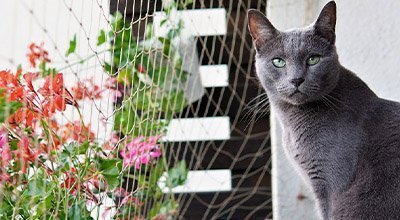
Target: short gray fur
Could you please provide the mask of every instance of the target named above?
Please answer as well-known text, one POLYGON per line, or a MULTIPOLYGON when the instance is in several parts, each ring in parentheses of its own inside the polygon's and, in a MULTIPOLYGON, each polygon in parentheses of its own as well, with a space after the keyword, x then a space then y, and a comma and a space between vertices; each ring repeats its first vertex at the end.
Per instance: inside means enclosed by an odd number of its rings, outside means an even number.
POLYGON ((363 81, 350 71, 340 65, 335 45, 336 5, 333 1, 325 5, 315 23, 306 28, 283 31, 277 30, 262 13, 256 10, 249 10, 248 15, 250 32, 257 52, 255 65, 258 77, 269 98, 271 107, 275 111, 283 129, 283 139, 285 152, 313 190, 316 196, 321 217, 325 219, 400 219, 400 103, 385 100, 376 96, 363 81), (279 68, 274 66, 272 62, 273 58, 281 58, 286 61, 286 66, 279 68), (316 65, 308 65, 306 60, 312 56, 321 57, 316 65))

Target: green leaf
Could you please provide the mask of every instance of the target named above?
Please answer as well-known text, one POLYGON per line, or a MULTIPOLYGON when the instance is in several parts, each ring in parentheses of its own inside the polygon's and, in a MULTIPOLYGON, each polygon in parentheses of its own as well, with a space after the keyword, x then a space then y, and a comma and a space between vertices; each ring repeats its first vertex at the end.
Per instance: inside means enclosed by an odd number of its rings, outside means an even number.
POLYGON ((3 194, 2 196, 3 196, 1 200, 0 201, 0 219, 11 219, 12 214, 14 209, 13 208, 15 202, 12 202, 11 198, 10 197, 3 194), (6 217, 7 216, 9 217, 6 217))
POLYGON ((24 204, 30 205, 35 204, 36 214, 41 215, 45 213, 46 206, 50 204, 52 200, 52 191, 54 190, 53 183, 46 179, 45 172, 42 168, 38 168, 35 174, 28 183, 26 187, 23 191, 21 196, 21 200, 22 200, 24 204))
POLYGON ((85 141, 85 142, 79 145, 76 145, 73 150, 75 155, 87 154, 86 153, 90 145, 89 141, 85 141))
POLYGON ((77 39, 76 38, 76 33, 71 41, 70 39, 69 46, 69 47, 65 55, 65 56, 69 56, 70 54, 75 52, 76 48, 77 39))
POLYGON ((19 141, 17 140, 19 139, 15 139, 10 141, 9 140, 9 145, 11 150, 13 151, 18 149, 18 145, 17 147, 19 141))
POLYGON ((167 24, 165 23, 169 20, 167 19, 162 19, 160 22, 160 26, 163 26, 165 24, 167 24))
POLYGON ((122 164, 122 163, 121 159, 114 158, 112 159, 103 159, 105 158, 98 157, 96 161, 97 161, 98 168, 101 172, 104 178, 108 185, 109 189, 114 189, 120 185, 121 178, 122 164))
POLYGON ((63 171, 69 171, 71 166, 74 165, 71 163, 76 160, 76 156, 74 154, 74 148, 76 144, 77 143, 72 142, 67 145, 66 144, 63 150, 62 150, 60 154, 59 159, 60 164, 59 169, 63 171))
POLYGON ((112 70, 113 70, 112 66, 108 62, 104 62, 104 66, 103 67, 105 71, 109 74, 113 74, 112 70))
POLYGON ((92 219, 91 215, 90 217, 90 213, 87 209, 85 203, 85 201, 77 201, 69 207, 68 212, 68 218, 66 219, 75 220, 83 220, 92 219))
MULTIPOLYGON (((20 102, 16 101, 9 102, 4 95, 2 98, 0 95, 0 123, 1 123, 7 120, 10 114, 14 113, 17 110, 23 106, 24 105, 20 102)), ((0 93, 1 95, 1 91, 0 93)))
POLYGON ((167 182, 168 183, 167 186, 173 188, 177 186, 182 185, 184 184, 187 178, 188 170, 186 166, 186 162, 183 160, 179 162, 178 163, 175 167, 174 167, 168 171, 167 182))
POLYGON ((187 9, 187 7, 188 5, 193 3, 193 0, 179 0, 178 3, 178 8, 179 10, 183 10, 187 9))
POLYGON ((162 203, 160 202, 154 204, 149 213, 149 215, 151 218, 152 219, 161 219, 175 219, 174 216, 174 214, 178 208, 178 204, 175 201, 171 200, 167 200, 162 203))
POLYGON ((100 30, 100 35, 98 37, 97 42, 97 46, 99 46, 105 43, 106 41, 106 34, 104 30, 100 30))
POLYGON ((163 54, 168 57, 172 56, 170 55, 171 51, 172 47, 171 48, 171 43, 170 39, 162 37, 159 37, 158 40, 162 43, 163 47, 163 54))
POLYGON ((42 219, 40 218, 44 216, 48 214, 51 214, 47 212, 51 210, 49 210, 52 206, 52 202, 54 202, 54 194, 50 193, 46 193, 48 194, 44 197, 40 199, 40 200, 37 204, 36 208, 35 219, 42 219))
POLYGON ((163 205, 160 209, 160 213, 169 213, 177 209, 178 208, 178 204, 174 201, 172 200, 168 200, 164 202, 163 205))
POLYGON ((162 162, 163 161, 158 161, 158 162, 155 167, 153 167, 150 171, 149 180, 149 184, 152 188, 153 186, 156 187, 157 185, 157 181, 159 180, 163 173, 165 169, 164 170, 164 166, 162 162))

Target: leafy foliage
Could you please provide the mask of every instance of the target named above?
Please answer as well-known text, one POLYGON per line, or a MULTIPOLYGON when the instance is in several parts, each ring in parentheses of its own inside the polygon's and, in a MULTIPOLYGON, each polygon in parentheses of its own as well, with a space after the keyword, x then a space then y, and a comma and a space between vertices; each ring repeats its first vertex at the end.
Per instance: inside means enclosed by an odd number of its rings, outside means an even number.
MULTIPOLYGON (((53 67, 48 53, 44 48, 44 44, 30 44, 28 56, 30 67, 38 69, 28 72, 19 67, 15 73, 8 71, 0 71, 0 188, 0 219, 92 219, 93 209, 101 207, 105 210, 114 210, 113 217, 136 218, 135 213, 150 218, 174 217, 179 206, 172 194, 164 197, 158 183, 166 172, 168 187, 175 187, 185 183, 188 171, 184 160, 169 170, 160 139, 171 118, 187 105, 184 92, 188 73, 183 70, 181 57, 173 42, 183 27, 182 23, 170 30, 166 37, 156 38, 150 32, 148 42, 139 42, 132 38, 130 25, 124 22, 121 14, 117 13, 112 18, 110 31, 99 30, 97 45, 104 45, 107 49, 102 52, 112 52, 111 60, 104 60, 104 70, 109 74, 111 83, 104 89, 119 94, 115 101, 116 108, 114 122, 115 134, 108 140, 103 141, 97 140, 89 125, 82 120, 81 110, 78 101, 86 98, 97 99, 102 97, 103 90, 93 84, 88 86, 82 82, 71 88, 66 88, 61 70, 53 67), (56 116, 64 112, 68 105, 79 113, 79 120, 61 124, 56 120, 56 116), (134 183, 131 191, 126 185, 129 181, 134 183), (106 198, 113 201, 111 205, 105 205, 106 198), (144 201, 151 207, 150 211, 143 205, 144 201)), ((75 34, 70 41, 66 56, 76 53, 77 38, 75 34)), ((90 56, 68 65, 82 65, 94 56, 90 56)), ((179 1, 168 8, 185 7, 185 1, 179 1)))

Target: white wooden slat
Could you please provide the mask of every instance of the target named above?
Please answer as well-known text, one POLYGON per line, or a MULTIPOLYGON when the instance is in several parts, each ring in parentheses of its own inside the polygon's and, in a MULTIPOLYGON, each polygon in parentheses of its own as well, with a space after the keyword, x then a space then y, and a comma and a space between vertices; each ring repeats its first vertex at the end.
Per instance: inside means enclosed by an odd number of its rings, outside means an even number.
POLYGON ((203 65, 199 68, 201 80, 204 87, 224 87, 228 86, 229 82, 228 81, 229 74, 228 73, 228 66, 224 64, 222 65, 203 65))
POLYGON ((171 17, 176 18, 176 22, 169 23, 161 26, 160 24, 164 20, 166 16, 165 12, 156 12, 153 21, 154 29, 156 36, 165 36, 168 31, 169 27, 177 24, 180 18, 184 23, 184 27, 182 31, 182 35, 187 36, 200 36, 221 35, 225 35, 227 31, 226 9, 222 8, 216 8, 214 9, 203 9, 185 10, 172 12, 171 17))
POLYGON ((167 128, 167 132, 162 140, 165 141, 175 142, 182 141, 191 141, 214 140, 226 140, 230 139, 230 124, 229 117, 224 116, 220 117, 212 117, 194 118, 190 118, 172 119, 167 128))
POLYGON ((189 171, 188 174, 187 179, 184 185, 173 188, 170 191, 165 182, 165 178, 167 174, 165 173, 158 183, 163 193, 170 193, 168 192, 177 193, 188 193, 211 192, 216 192, 231 191, 232 187, 232 183, 231 172, 229 169, 221 169, 219 170, 203 170, 189 171))

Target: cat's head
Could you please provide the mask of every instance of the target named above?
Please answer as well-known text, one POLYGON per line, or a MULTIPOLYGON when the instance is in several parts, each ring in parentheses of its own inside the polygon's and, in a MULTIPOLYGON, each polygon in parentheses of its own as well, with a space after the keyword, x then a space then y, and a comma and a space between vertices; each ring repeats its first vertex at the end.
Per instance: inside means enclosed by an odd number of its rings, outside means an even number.
POLYGON ((249 29, 256 49, 256 68, 257 74, 270 99, 282 101, 295 105, 299 105, 321 99, 325 95, 332 91, 337 84, 339 76, 339 68, 340 66, 336 52, 335 43, 336 6, 335 2, 331 1, 325 5, 315 23, 306 28, 283 31, 277 30, 263 14, 256 10, 248 10, 249 29))

